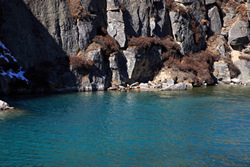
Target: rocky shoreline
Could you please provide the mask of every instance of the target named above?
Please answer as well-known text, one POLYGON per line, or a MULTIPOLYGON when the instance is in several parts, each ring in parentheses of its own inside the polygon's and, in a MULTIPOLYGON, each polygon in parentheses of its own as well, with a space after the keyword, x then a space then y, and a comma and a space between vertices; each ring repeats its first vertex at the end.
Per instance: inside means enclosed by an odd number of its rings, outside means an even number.
POLYGON ((9 104, 1 100, 0 101, 0 110, 13 110, 14 108, 9 106, 9 104))
POLYGON ((81 91, 93 91, 135 89, 146 90, 183 90, 193 87, 221 84, 237 84, 248 85, 250 81, 250 29, 249 25, 250 13, 250 0, 156 0, 138 1, 116 0, 78 0, 56 1, 46 0, 42 1, 29 1, 25 0, 18 3, 11 1, 0 2, 0 95, 39 93, 55 93, 81 91))

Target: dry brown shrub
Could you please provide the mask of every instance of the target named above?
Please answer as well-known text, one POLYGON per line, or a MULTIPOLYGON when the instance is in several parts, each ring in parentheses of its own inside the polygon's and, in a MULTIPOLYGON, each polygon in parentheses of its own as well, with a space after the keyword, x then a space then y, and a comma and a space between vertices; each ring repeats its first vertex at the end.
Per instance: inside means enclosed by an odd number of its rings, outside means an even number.
POLYGON ((70 13, 74 21, 74 24, 76 24, 78 19, 88 18, 86 17, 90 16, 90 12, 82 8, 84 7, 81 5, 81 1, 79 0, 67 0, 68 5, 69 7, 70 13))
POLYGON ((72 67, 72 68, 80 70, 82 69, 84 70, 88 70, 92 68, 94 64, 94 61, 88 59, 82 58, 84 57, 75 56, 71 56, 69 57, 70 63, 70 64, 72 67))
POLYGON ((125 6, 123 2, 119 1, 120 10, 123 12, 127 11, 126 10, 125 6))
POLYGON ((183 60, 178 60, 171 57, 164 63, 165 66, 173 69, 182 71, 187 73, 191 73, 195 75, 194 81, 193 81, 195 85, 199 85, 203 83, 203 81, 207 83, 208 84, 214 84, 215 81, 214 81, 212 73, 213 71, 213 65, 214 61, 218 60, 218 56, 214 55, 207 51, 201 51, 200 53, 190 54, 189 56, 185 56, 181 59, 183 60))
POLYGON ((230 74, 231 78, 237 78, 237 76, 241 73, 238 67, 234 64, 230 58, 226 58, 228 59, 225 59, 225 61, 227 64, 230 71, 230 74))
POLYGON ((174 11, 176 7, 176 5, 175 0, 165 0, 165 7, 170 11, 174 11))
POLYGON ((190 23, 194 37, 195 43, 198 44, 202 42, 202 36, 199 23, 197 22, 196 21, 194 17, 192 15, 190 23))
POLYGON ((94 39, 93 38, 93 42, 95 42, 101 45, 101 48, 105 55, 108 56, 112 53, 114 52, 118 52, 120 49, 119 43, 106 32, 108 31, 104 28, 102 28, 100 34, 102 35, 96 35, 94 39))
POLYGON ((250 57, 248 56, 239 56, 239 59, 243 60, 250 61, 250 57))
POLYGON ((163 52, 162 57, 163 61, 164 61, 170 57, 176 58, 180 58, 181 56, 180 51, 181 49, 179 45, 175 42, 171 36, 166 36, 165 38, 161 39, 159 39, 151 37, 133 37, 128 39, 128 46, 136 46, 139 50, 141 49, 146 50, 144 49, 149 49, 153 46, 162 46, 163 52))
POLYGON ((240 16, 240 20, 241 18, 242 20, 247 22, 248 21, 248 17, 246 5, 244 4, 239 5, 236 9, 236 14, 237 12, 240 16))
POLYGON ((202 25, 206 25, 208 28, 210 26, 210 22, 208 20, 204 19, 202 19, 201 22, 202 25))

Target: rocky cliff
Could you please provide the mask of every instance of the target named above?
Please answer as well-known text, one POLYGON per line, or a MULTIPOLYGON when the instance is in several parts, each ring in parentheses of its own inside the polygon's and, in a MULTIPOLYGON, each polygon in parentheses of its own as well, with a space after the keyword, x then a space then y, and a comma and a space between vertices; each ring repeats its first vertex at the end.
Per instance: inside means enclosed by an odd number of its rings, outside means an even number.
POLYGON ((115 89, 128 84, 151 82, 147 86, 161 87, 170 81, 174 83, 186 83, 193 86, 208 85, 219 83, 226 83, 250 84, 250 47, 249 43, 250 37, 249 19, 250 15, 250 2, 245 0, 118 0, 44 0, 40 1, 22 0, 11 1, 7 0, 1 0, 0 7, 1 42, 0 49, 0 94, 51 91, 71 91, 76 90, 81 91, 104 90, 110 87, 115 89))

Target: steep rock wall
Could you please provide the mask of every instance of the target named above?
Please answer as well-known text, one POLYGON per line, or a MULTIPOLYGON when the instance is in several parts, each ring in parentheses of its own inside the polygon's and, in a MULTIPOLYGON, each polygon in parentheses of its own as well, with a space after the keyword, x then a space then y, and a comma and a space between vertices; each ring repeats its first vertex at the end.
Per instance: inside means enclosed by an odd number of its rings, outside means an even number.
POLYGON ((230 82, 239 75, 239 80, 244 80, 244 83, 249 83, 248 75, 249 65, 249 12, 246 11, 250 1, 216 0, 143 0, 43 0, 39 1, 25 0, 12 1, 6 0, 1 0, 1 40, 11 52, 26 72, 26 76, 32 84, 28 89, 43 89, 101 90, 106 89, 114 83, 119 84, 125 84, 135 82, 145 82, 154 78, 157 83, 165 82, 163 78, 172 79, 176 82, 187 82, 198 85, 205 84, 213 84, 220 81, 230 82), (77 56, 94 62, 92 68, 74 69, 69 59, 70 56, 77 56), (200 58, 204 52, 208 57, 202 57, 207 69, 203 70, 208 78, 204 78, 201 74, 197 75, 198 68, 202 67, 200 58), (131 39, 133 39, 135 49, 131 53, 131 39), (174 71, 174 75, 168 75, 164 71, 174 71), (227 69, 225 79, 220 73, 227 69), (108 32, 103 32, 102 27, 106 28, 108 32), (175 42, 170 42, 171 35, 175 42), (212 61, 208 60, 212 53, 212 61), (220 61, 213 66, 214 61, 220 61), (146 37, 144 41, 139 38, 146 37), (96 47, 96 42, 100 45, 96 47), (186 65, 189 60, 188 68, 186 65))

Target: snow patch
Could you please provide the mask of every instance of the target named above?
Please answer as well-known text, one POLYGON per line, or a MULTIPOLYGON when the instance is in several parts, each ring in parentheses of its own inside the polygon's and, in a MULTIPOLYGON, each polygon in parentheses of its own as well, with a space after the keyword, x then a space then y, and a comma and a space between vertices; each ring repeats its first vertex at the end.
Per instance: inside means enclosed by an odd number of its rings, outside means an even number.
MULTIPOLYGON (((14 70, 10 69, 6 72, 4 71, 2 67, 0 67, 0 71, 1 71, 0 75, 5 76, 9 76, 11 78, 15 77, 21 80, 26 81, 27 85, 28 83, 28 78, 27 80, 24 76, 24 73, 26 72, 22 71, 22 67, 20 66, 19 66, 20 68, 17 73, 16 73, 12 71, 14 70)), ((0 58, 4 58, 9 64, 10 60, 6 57, 6 55, 12 58, 14 62, 18 62, 17 61, 11 54, 9 50, 9 49, 6 48, 4 44, 0 41, 0 47, 2 47, 4 49, 2 54, 0 54, 0 58)))
POLYGON ((0 58, 4 58, 9 64, 9 62, 8 58, 4 57, 6 56, 0 55, 0 58))
POLYGON ((21 80, 26 81, 26 83, 28 83, 28 79, 25 78, 24 75, 25 72, 20 70, 19 72, 15 73, 12 71, 12 69, 8 70, 7 72, 3 71, 0 73, 0 75, 5 76, 7 75, 8 76, 11 78, 15 77, 21 80))

